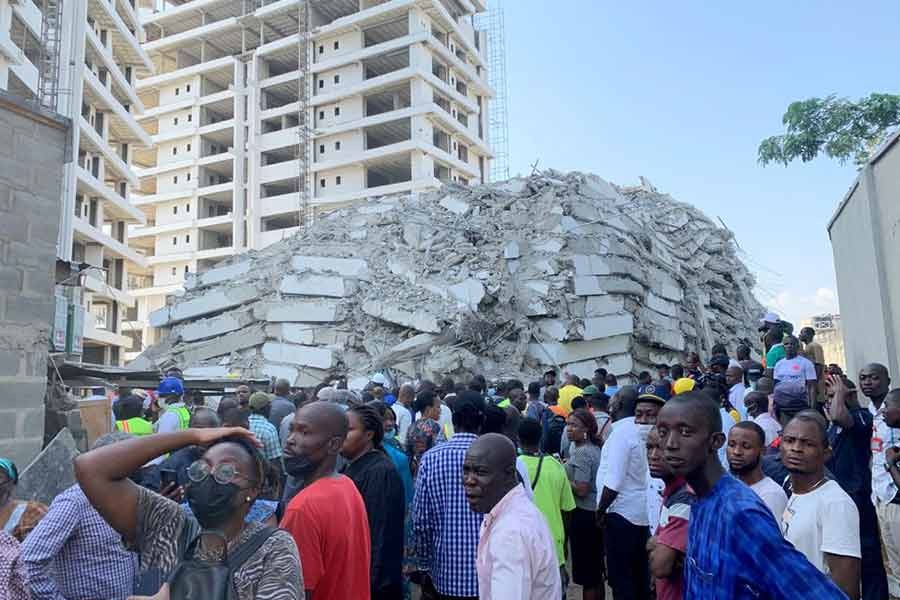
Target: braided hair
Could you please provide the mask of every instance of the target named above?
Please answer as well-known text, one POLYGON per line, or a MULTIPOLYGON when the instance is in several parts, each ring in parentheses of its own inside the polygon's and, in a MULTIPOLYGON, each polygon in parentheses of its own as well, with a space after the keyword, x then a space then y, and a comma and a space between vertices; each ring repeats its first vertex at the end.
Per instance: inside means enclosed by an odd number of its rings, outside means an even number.
POLYGON ((348 412, 352 412, 358 416, 366 431, 371 431, 373 434, 372 441, 374 448, 381 448, 382 441, 384 436, 383 418, 380 412, 374 407, 369 404, 359 404, 348 409, 348 412))

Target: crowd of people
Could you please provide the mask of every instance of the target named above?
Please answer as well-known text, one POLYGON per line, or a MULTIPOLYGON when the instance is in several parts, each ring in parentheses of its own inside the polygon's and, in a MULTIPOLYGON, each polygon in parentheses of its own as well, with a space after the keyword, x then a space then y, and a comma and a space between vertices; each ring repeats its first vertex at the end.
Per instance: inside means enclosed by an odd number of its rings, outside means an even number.
POLYGON ((57 496, 49 506, 14 500, 19 471, 9 460, 0 460, 0 598, 46 600, 126 599, 133 596, 165 599, 450 600, 561 600, 574 582, 585 600, 616 600, 857 598, 881 600, 900 597, 900 391, 890 389, 890 374, 882 364, 865 365, 854 384, 836 365, 827 365, 809 327, 794 338, 791 325, 768 313, 762 320, 758 362, 749 343, 714 346, 704 365, 698 353, 689 353, 682 364, 657 365, 622 386, 614 374, 598 368, 589 380, 551 369, 534 382, 484 379, 395 382, 376 372, 364 390, 348 390, 342 382, 301 391, 280 379, 267 391, 241 386, 215 403, 186 392, 180 370, 169 371, 156 390, 121 390, 114 406, 116 428, 74 461, 77 483, 57 496))

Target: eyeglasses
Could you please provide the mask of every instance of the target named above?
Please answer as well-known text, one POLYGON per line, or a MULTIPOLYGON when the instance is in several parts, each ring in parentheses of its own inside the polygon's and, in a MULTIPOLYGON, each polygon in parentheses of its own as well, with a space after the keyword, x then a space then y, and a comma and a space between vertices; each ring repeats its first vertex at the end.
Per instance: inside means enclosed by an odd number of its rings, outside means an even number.
POLYGON ((220 484, 225 485, 233 482, 236 477, 243 476, 236 468, 233 464, 225 462, 220 463, 213 467, 207 462, 203 460, 197 460, 190 465, 187 470, 187 474, 190 481, 195 483, 199 483, 205 480, 208 476, 212 475, 215 481, 220 484))

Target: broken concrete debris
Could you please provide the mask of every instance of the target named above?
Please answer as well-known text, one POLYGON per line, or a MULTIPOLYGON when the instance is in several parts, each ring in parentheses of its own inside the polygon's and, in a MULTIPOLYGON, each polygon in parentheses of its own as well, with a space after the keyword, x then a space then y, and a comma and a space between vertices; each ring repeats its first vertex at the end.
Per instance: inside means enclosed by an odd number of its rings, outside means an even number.
POLYGON ((183 295, 170 298, 167 306, 153 314, 150 322, 167 330, 166 337, 137 360, 161 368, 175 364, 189 372, 285 377, 302 386, 339 376, 361 380, 377 369, 402 377, 464 376, 478 371, 488 376, 533 378, 550 366, 589 376, 600 366, 627 380, 658 362, 676 362, 687 349, 707 352, 717 340, 732 346, 755 337, 753 328, 761 308, 751 293, 756 281, 737 257, 731 234, 692 207, 660 193, 645 180, 637 187, 617 187, 593 175, 549 171, 496 184, 472 187, 448 185, 439 191, 418 195, 395 195, 331 213, 292 237, 261 251, 252 251, 192 278, 183 295))

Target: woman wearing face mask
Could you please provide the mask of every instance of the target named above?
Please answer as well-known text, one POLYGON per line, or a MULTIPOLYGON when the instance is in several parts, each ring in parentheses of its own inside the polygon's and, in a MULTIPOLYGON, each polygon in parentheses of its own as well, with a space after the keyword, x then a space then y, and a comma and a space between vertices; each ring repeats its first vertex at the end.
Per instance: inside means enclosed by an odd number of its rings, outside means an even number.
POLYGON ((368 405, 352 406, 347 412, 349 428, 340 453, 349 461, 342 472, 354 482, 365 504, 371 540, 371 591, 373 600, 392 600, 402 596, 402 567, 404 540, 405 496, 402 482, 393 464, 382 448, 383 428, 381 416, 374 407, 368 405))
POLYGON ((47 512, 47 508, 43 503, 32 501, 26 502, 13 499, 19 476, 17 468, 11 460, 4 458, 0 458, 0 528, 18 541, 23 542, 25 538, 47 512))
POLYGON ((600 461, 601 450, 595 443, 597 432, 596 419, 586 409, 580 409, 571 413, 567 419, 567 435, 575 447, 565 465, 567 475, 575 498, 576 508, 571 513, 569 536, 571 541, 572 559, 572 578, 574 583, 583 586, 583 600, 596 600, 602 596, 604 583, 603 570, 599 566, 604 564, 603 540, 596 521, 597 497, 596 476, 600 461))
MULTIPOLYGON (((267 529, 261 523, 246 523, 245 518, 264 484, 264 462, 254 435, 242 428, 208 428, 153 435, 127 440, 80 455, 75 461, 76 478, 93 506, 116 531, 142 555, 142 566, 159 568, 166 575, 174 573, 189 553, 202 563, 220 564, 245 544, 252 546, 262 542, 234 572, 230 582, 235 600, 267 599, 296 600, 303 598, 303 581, 297 549, 292 537, 284 531, 267 529), (131 482, 128 475, 153 459, 189 445, 206 447, 204 454, 189 467, 185 494, 194 516, 187 516, 178 504, 131 482), (190 539, 186 553, 178 541, 183 539, 190 539)), ((169 598, 167 584, 156 597, 163 599, 169 598)))

